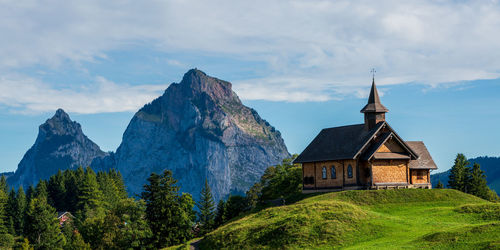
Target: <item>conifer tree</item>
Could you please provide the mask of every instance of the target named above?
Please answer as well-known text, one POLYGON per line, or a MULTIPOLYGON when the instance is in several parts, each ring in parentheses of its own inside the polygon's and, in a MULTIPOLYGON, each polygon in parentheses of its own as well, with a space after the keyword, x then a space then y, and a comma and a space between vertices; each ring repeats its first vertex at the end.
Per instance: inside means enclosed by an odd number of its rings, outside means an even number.
POLYGON ((119 204, 122 199, 126 199, 127 195, 124 189, 124 185, 120 175, 118 180, 118 176, 114 170, 110 170, 109 172, 98 172, 97 177, 98 184, 103 196, 103 200, 105 201, 105 206, 109 209, 111 209, 119 204))
POLYGON ((487 199, 489 195, 488 196, 488 191, 489 189, 487 185, 486 176, 484 175, 484 171, 480 170, 480 165, 476 163, 474 163, 472 167, 468 168, 470 178, 467 184, 467 189, 470 194, 477 196, 484 199, 487 199))
POLYGON ((463 192, 467 192, 466 187, 467 189, 467 185, 469 173, 468 169, 467 171, 467 166, 469 163, 464 155, 459 153, 456 158, 455 161, 454 166, 451 168, 449 178, 448 184, 449 188, 455 189, 463 192))
POLYGON ((59 222, 57 218, 55 209, 52 207, 43 199, 34 198, 30 202, 26 215, 25 234, 26 236, 36 249, 61 249, 65 242, 63 234, 61 234, 59 222))
POLYGON ((201 192, 200 200, 197 206, 200 211, 199 214, 199 221, 201 225, 201 233, 204 234, 210 232, 214 228, 215 210, 215 205, 211 191, 207 180, 205 180, 205 185, 201 192))
POLYGON ((16 193, 14 189, 12 189, 9 193, 7 202, 6 207, 6 225, 8 233, 14 235, 16 234, 14 223, 14 219, 16 215, 16 206, 17 204, 16 193))
POLYGON ((81 173, 84 169, 80 167, 76 170, 67 170, 63 172, 64 186, 65 194, 63 195, 64 199, 63 203, 66 208, 61 210, 63 211, 77 212, 78 195, 79 185, 83 179, 84 173, 80 176, 77 177, 77 173, 81 173))
POLYGON ((224 200, 220 199, 218 203, 215 217, 214 221, 215 227, 219 227, 221 225, 226 221, 225 216, 225 204, 224 200))
POLYGON ((7 214, 6 209, 7 211, 7 206, 8 196, 3 187, 0 187, 0 234, 4 234, 8 233, 8 228, 5 226, 8 225, 8 221, 7 214))
POLYGON ((35 187, 32 185, 30 185, 26 193, 26 201, 27 203, 25 204, 29 204, 30 201, 34 198, 36 191, 35 192, 35 187))
POLYGON ((146 204, 146 216, 152 232, 152 244, 157 248, 161 248, 172 245, 175 245, 183 242, 191 237, 191 229, 193 209, 193 202, 191 197, 187 195, 179 196, 179 187, 176 185, 177 181, 172 176, 172 172, 166 169, 161 176, 153 172, 148 179, 148 184, 144 185, 144 190, 141 195, 146 204))
POLYGON ((438 182, 436 186, 437 189, 441 189, 444 188, 444 187, 441 181, 439 179, 438 182))
POLYGON ((94 171, 89 167, 87 167, 85 172, 81 183, 79 183, 78 194, 78 200, 77 207, 79 210, 94 209, 100 207, 102 199, 102 194, 99 188, 96 175, 94 171))
POLYGON ((48 200, 50 205, 56 208, 57 211, 68 211, 67 207, 65 203, 65 192, 66 194, 64 176, 61 170, 58 170, 57 174, 54 175, 50 177, 47 186, 48 194, 49 198, 48 200))
POLYGON ((21 186, 20 186, 17 192, 16 198, 15 211, 13 218, 16 235, 22 235, 23 233, 25 216, 26 212, 27 202, 23 187, 21 186))
POLYGON ((0 178, 0 189, 2 189, 6 195, 7 194, 9 193, 9 190, 6 177, 2 174, 0 178))
POLYGON ((44 199, 42 200, 48 201, 48 195, 47 186, 47 182, 43 180, 40 180, 36 186, 34 196, 34 197, 40 200, 44 199))

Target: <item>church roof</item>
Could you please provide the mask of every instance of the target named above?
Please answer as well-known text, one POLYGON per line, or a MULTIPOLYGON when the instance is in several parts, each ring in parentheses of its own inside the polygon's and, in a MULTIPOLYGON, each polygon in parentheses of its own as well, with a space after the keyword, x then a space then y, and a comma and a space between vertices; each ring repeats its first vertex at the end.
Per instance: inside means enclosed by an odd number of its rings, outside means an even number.
POLYGON ((370 94, 368 101, 368 102, 365 106, 360 112, 365 113, 369 113, 374 112, 378 113, 379 112, 388 112, 388 109, 383 105, 381 103, 378 93, 375 83, 373 78, 370 94))
POLYGON ((379 158, 396 157, 393 159, 400 159, 404 156, 398 155, 375 155, 378 148, 390 138, 394 138, 407 151, 406 158, 417 159, 420 155, 409 145, 397 135, 397 133, 385 122, 380 122, 373 128, 367 131, 364 124, 353 125, 323 129, 306 148, 295 160, 294 163, 300 163, 335 160, 355 159, 359 158, 363 160, 368 160, 374 157, 379 158), (370 143, 376 134, 378 138, 375 143, 370 143), (378 133, 384 126, 387 130, 386 132, 378 133))
POLYGON ((409 168, 412 169, 437 169, 437 167, 424 143, 421 141, 409 141, 405 142, 412 148, 412 150, 416 152, 419 156, 419 158, 415 160, 410 161, 409 168))
POLYGON ((319 161, 337 160, 346 159, 353 159, 358 155, 361 150, 370 140, 382 126, 386 122, 381 122, 370 130, 365 130, 365 124, 361 124, 345 126, 323 129, 299 156, 295 159, 294 163, 301 163, 319 161))

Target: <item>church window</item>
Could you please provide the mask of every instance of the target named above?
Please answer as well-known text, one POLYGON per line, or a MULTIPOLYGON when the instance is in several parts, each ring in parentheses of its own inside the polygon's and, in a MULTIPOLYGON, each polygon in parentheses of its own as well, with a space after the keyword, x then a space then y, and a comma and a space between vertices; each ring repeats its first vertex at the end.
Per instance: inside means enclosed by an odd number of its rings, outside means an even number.
POLYGON ((348 177, 349 178, 353 178, 353 170, 351 165, 349 164, 347 169, 348 177))
POLYGON ((322 177, 323 179, 327 179, 327 170, 325 166, 323 166, 322 171, 322 177))
POLYGON ((424 171, 422 170, 417 170, 417 179, 419 180, 423 180, 424 178, 424 171))
POLYGON ((331 179, 336 179, 336 171, 335 166, 331 166, 331 179))

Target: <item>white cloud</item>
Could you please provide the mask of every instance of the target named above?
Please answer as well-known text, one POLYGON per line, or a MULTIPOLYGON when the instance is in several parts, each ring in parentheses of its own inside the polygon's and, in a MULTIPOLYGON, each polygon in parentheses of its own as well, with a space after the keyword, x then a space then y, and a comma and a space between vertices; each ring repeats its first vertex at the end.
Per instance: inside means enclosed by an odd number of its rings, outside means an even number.
POLYGON ((0 77, 0 104, 9 106, 12 112, 33 113, 52 111, 62 108, 69 112, 86 114, 90 113, 119 112, 129 111, 134 112, 144 105, 160 95, 167 85, 148 85, 132 86, 125 84, 117 84, 102 77, 97 77, 94 82, 84 86, 76 88, 56 88, 50 84, 44 83, 32 78, 19 76, 0 77))
MULTIPOLYGON (((127 50, 137 45, 150 47, 162 52, 213 54, 217 56, 262 62, 267 66, 269 73, 256 79, 249 79, 235 83, 235 88, 243 99, 290 100, 305 101, 338 98, 347 93, 359 93, 358 89, 370 83, 369 70, 374 66, 378 72, 377 81, 380 85, 417 82, 434 85, 448 82, 500 78, 500 6, 497 1, 438 1, 422 0, 398 1, 394 0, 376 1, 332 1, 320 0, 234 1, 228 0, 206 1, 92 1, 17 1, 2 0, 0 4, 0 35, 0 72, 15 73, 20 69, 34 65, 42 65, 56 68, 66 62, 91 62, 99 58, 105 58, 110 50, 127 50)), ((169 58, 168 64, 174 68, 192 64, 180 58, 169 58)))

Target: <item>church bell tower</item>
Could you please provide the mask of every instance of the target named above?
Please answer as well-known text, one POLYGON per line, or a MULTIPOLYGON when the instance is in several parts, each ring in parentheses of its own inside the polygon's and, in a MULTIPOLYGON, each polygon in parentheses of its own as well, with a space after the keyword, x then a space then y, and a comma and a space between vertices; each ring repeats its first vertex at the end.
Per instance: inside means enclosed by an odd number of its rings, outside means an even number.
POLYGON ((370 95, 368 101, 367 105, 359 112, 364 113, 365 129, 369 130, 376 126, 380 122, 385 121, 385 113, 389 112, 385 106, 381 104, 377 89, 375 84, 374 77, 373 77, 370 95))

